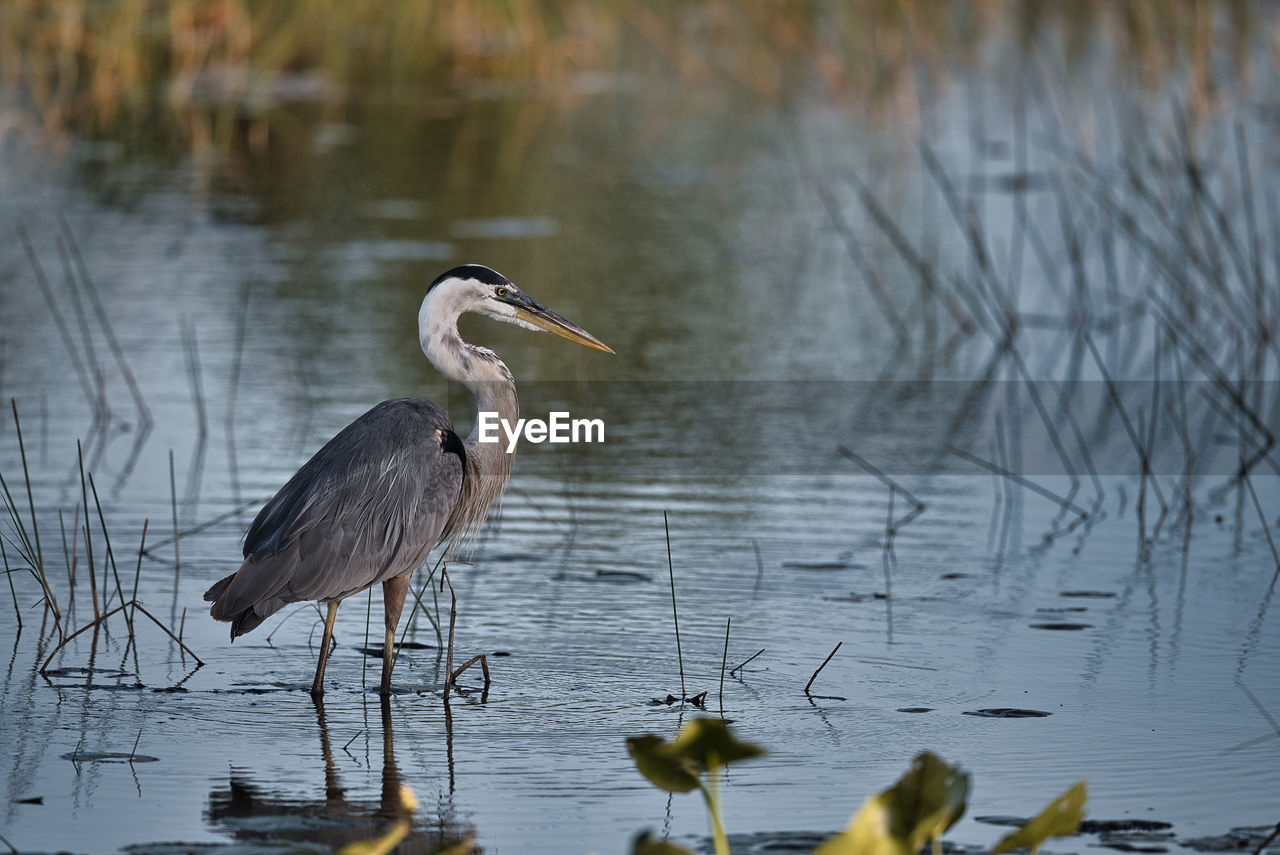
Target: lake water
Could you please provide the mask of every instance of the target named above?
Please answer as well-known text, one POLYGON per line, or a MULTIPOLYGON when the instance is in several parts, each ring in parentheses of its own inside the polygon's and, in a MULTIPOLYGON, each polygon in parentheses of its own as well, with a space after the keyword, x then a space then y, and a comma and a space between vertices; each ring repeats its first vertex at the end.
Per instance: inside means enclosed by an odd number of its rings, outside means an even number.
MULTIPOLYGON (((283 3, 142 21, 73 3, 61 28, 34 10, 0 19, 11 62, 0 104, 0 393, 17 405, 43 559, 68 632, 92 621, 77 440, 103 512, 88 493, 95 586, 139 601, 204 660, 203 668, 138 612, 133 646, 122 615, 68 643, 37 673, 58 642, 11 513, 0 516, 14 596, 0 591, 0 644, 8 653, 0 695, 0 735, 9 757, 0 834, 23 852, 322 851, 382 831, 398 781, 421 800, 408 852, 472 829, 483 852, 622 852, 644 827, 696 848, 709 832, 701 800, 650 788, 626 754, 625 736, 673 732, 693 715, 722 714, 769 754, 729 770, 722 800, 737 852, 830 834, 928 748, 973 773, 969 812, 947 839, 988 847, 1006 830, 976 817, 1031 815, 1079 778, 1089 782, 1089 818, 1171 822, 1153 844, 1178 853, 1193 839, 1280 820, 1280 631, 1273 612, 1280 468, 1267 436, 1279 430, 1276 10, 1230 3, 1168 16, 1136 3, 1129 18, 1092 4, 1039 16, 1012 2, 968 14, 900 3, 905 20, 880 9, 707 4, 676 7, 442 12, 283 3), (385 709, 376 694, 379 661, 358 650, 380 642, 380 597, 354 596, 341 606, 322 707, 308 696, 321 622, 312 606, 296 606, 231 645, 200 596, 239 565, 240 539, 259 506, 331 435, 380 399, 413 394, 445 404, 463 434, 475 418, 466 390, 446 384, 419 352, 414 323, 425 286, 449 265, 486 263, 614 348, 615 357, 483 319, 463 319, 462 336, 498 350, 517 376, 525 416, 561 410, 605 420, 603 445, 522 444, 509 490, 467 565, 453 565, 459 654, 487 653, 493 684, 442 704, 439 641, 424 611, 414 612, 385 709), (655 702, 682 691, 707 694, 706 709, 655 702), (1023 719, 964 715, 1002 707, 1051 713, 1023 719)), ((9 412, 0 421, 0 467, 25 530, 33 535, 18 435, 9 412)), ((1099 844, 1088 835, 1050 844, 1058 852, 1099 844)))

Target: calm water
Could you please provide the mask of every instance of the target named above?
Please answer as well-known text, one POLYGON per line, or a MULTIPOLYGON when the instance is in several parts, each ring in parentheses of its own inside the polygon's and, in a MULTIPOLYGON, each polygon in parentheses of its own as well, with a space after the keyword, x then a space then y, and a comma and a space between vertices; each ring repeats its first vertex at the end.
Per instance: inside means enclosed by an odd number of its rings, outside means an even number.
MULTIPOLYGON (((158 852, 292 842, 321 851, 381 830, 395 781, 409 783, 422 803, 411 848, 473 828, 484 852, 619 852, 646 826, 693 846, 708 831, 700 801, 650 789, 625 754, 626 735, 672 732, 698 710, 649 703, 680 691, 663 520, 667 511, 687 689, 770 754, 731 770, 723 798, 731 833, 832 832, 926 748, 972 771, 976 790, 954 840, 989 846, 1003 831, 973 817, 1032 813, 1078 778, 1089 781, 1091 818, 1167 820, 1178 841, 1276 821, 1280 783, 1280 635, 1271 606, 1277 566, 1253 498, 1271 522, 1280 511, 1275 455, 1254 461, 1248 488, 1231 476, 1277 429, 1277 235, 1275 13, 1266 7, 1216 7, 1171 47, 1144 43, 1104 12, 1037 21, 1008 6, 989 20, 916 22, 917 53, 894 58, 901 31, 876 18, 881 65, 867 66, 857 28, 823 6, 759 27, 713 4, 690 11, 570 17, 576 58, 560 68, 553 26, 540 43, 426 73, 414 63, 342 72, 326 54, 286 66, 149 67, 140 103, 80 101, 62 125, 30 79, 7 79, 0 199, 0 391, 18 405, 45 561, 64 612, 71 599, 59 526, 84 522, 76 440, 96 486, 126 598, 138 567, 138 599, 206 661, 201 669, 141 616, 134 648, 120 617, 58 652, 47 680, 35 672, 57 642, 22 558, 5 543, 23 627, 0 592, 0 639, 6 640, 0 730, 9 757, 0 834, 24 851, 158 852), (199 597, 238 564, 240 538, 256 510, 323 441, 378 400, 411 393, 444 403, 465 432, 473 417, 466 391, 445 384, 418 351, 414 318, 427 282, 462 261, 486 262, 614 347, 613 357, 478 318, 463 321, 463 336, 498 350, 517 375, 526 416, 562 409, 607 422, 603 446, 522 445, 507 498, 467 567, 456 566, 459 653, 489 652, 494 685, 442 706, 436 632, 416 613, 386 711, 373 691, 379 663, 356 649, 379 636, 380 604, 357 595, 341 608, 323 709, 307 695, 320 621, 301 605, 230 646, 199 597), (74 240, 151 420, 143 419, 68 246, 74 240), (909 523, 910 502, 838 449, 877 466, 926 508, 909 523), (1051 712, 1043 718, 989 719, 962 713, 1005 706, 1051 712), (729 666, 765 651, 719 691, 726 619, 729 666), (22 229, 48 282, 52 312, 16 230, 22 229), (981 462, 1025 474, 1034 488, 994 476, 981 462), (837 641, 841 647, 805 697, 803 686, 837 641), (1008 317, 1019 319, 1014 350, 1000 348, 1008 317), (1087 522, 1034 489, 1070 497, 1087 522)), ((17 431, 0 418, 0 470, 29 526, 17 431)), ((81 542, 71 628, 93 619, 81 542)), ((37 20, 5 22, 5 40, 41 45, 37 20)), ((97 585, 107 545, 95 510, 90 518, 97 585)))

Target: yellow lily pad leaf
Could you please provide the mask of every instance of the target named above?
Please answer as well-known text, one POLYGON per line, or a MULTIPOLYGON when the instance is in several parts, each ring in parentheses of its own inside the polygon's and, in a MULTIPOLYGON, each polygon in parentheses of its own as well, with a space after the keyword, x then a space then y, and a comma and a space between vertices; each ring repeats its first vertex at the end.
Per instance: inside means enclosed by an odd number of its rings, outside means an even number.
POLYGON ((674 754, 691 762, 698 768, 713 771, 725 765, 765 754, 764 749, 756 745, 737 739, 722 720, 713 718, 696 718, 683 727, 672 744, 671 749, 674 754))
POLYGON ((867 799, 845 831, 826 840, 812 855, 916 855, 902 840, 890 834, 890 816, 888 791, 867 799))
POLYGON ((761 755, 765 751, 756 745, 738 740, 720 719, 698 718, 685 725, 673 741, 669 742, 655 735, 647 734, 627 739, 628 751, 640 772, 657 787, 669 792, 680 793, 688 792, 700 786, 699 776, 733 762, 761 755))
POLYGON ((652 733, 626 739, 628 752, 643 776, 655 786, 667 792, 682 793, 691 791, 699 786, 699 768, 685 758, 674 754, 669 743, 652 733))
POLYGON ((903 841, 911 852, 918 852, 926 841, 938 838, 962 816, 966 808, 970 777, 957 766, 951 766, 931 752, 923 752, 914 759, 908 772, 891 788, 881 795, 887 797, 888 824, 890 835, 903 841))
POLYGON ((970 776, 959 768, 948 764, 929 751, 915 757, 908 772, 892 787, 867 800, 843 832, 825 842, 814 855, 916 855, 927 841, 937 839, 960 818, 966 807, 970 776))
POLYGON ((1038 815, 1019 828, 1003 837, 992 850, 992 855, 996 855, 1017 849, 1030 847, 1033 853, 1037 852, 1042 844, 1051 837, 1070 836, 1076 833, 1084 817, 1084 807, 1087 800, 1087 788, 1083 779, 1052 802, 1038 815))

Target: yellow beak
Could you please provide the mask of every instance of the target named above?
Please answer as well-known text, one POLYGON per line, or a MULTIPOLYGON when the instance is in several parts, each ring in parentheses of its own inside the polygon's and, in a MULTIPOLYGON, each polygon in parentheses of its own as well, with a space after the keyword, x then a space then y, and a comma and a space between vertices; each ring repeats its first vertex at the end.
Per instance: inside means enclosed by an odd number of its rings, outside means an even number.
POLYGON ((612 354, 613 350, 585 330, 525 295, 524 299, 516 308, 516 316, 521 320, 571 341, 594 349, 612 354))

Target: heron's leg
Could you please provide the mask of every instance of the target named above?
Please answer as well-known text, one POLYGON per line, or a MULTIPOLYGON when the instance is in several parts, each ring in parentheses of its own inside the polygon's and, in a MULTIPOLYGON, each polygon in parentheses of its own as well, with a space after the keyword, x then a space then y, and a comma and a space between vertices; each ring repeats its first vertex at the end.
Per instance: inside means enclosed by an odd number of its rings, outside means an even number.
POLYGON ((384 600, 385 637, 380 694, 386 697, 390 692, 390 684, 394 655, 395 631, 409 590, 410 576, 406 575, 383 581, 384 600))
POLYGON ((327 661, 332 641, 333 630, 338 606, 338 601, 329 602, 318 665, 311 692, 313 697, 317 697, 323 694, 323 680, 327 661))

